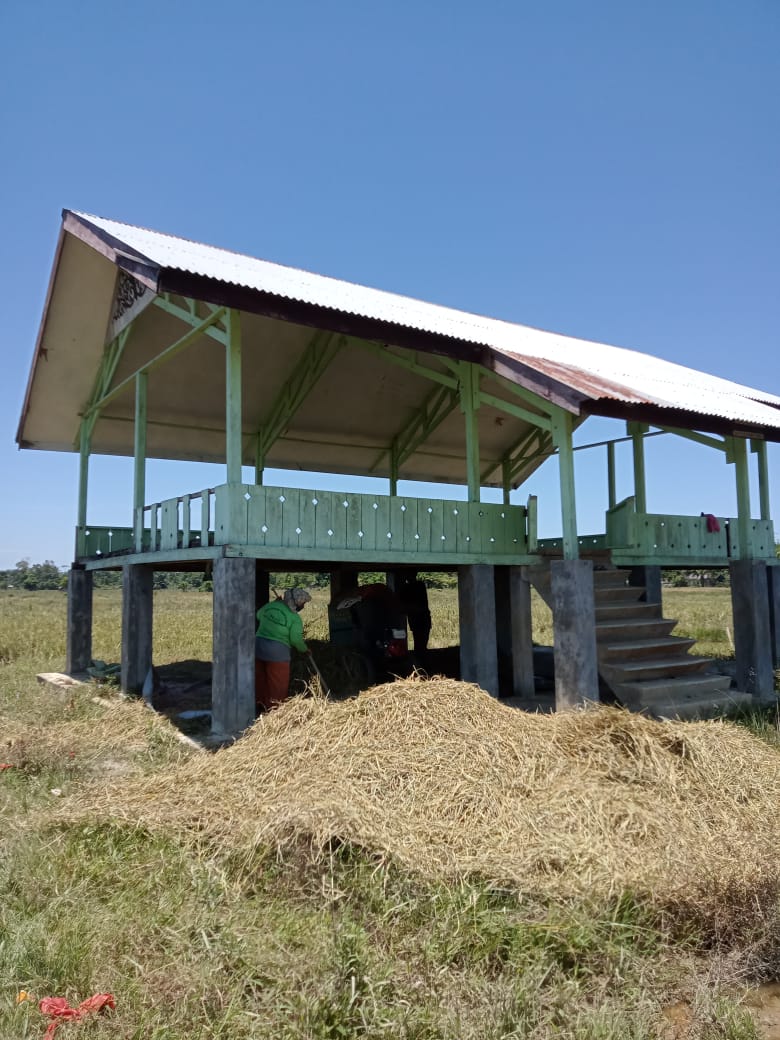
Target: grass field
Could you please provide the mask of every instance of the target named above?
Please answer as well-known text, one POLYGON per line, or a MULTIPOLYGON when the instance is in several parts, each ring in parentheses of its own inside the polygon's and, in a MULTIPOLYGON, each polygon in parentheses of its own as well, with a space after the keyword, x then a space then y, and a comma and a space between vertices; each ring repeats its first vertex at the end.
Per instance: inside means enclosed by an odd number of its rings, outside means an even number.
MULTIPOLYGON (((163 722, 136 703, 113 700, 110 710, 91 701, 99 686, 72 696, 52 694, 36 683, 34 673, 63 667, 65 600, 61 593, 0 593, 0 765, 0 854, 0 1040, 42 1036, 46 1025, 36 1000, 64 995, 73 1005, 97 992, 113 992, 117 1011, 79 1027, 65 1023, 58 1035, 152 1040, 281 1038, 513 1038, 749 1040, 760 1035, 741 1000, 746 980, 780 976, 780 936, 775 915, 749 935, 715 937, 692 921, 683 930, 630 893, 615 891, 610 898, 547 900, 465 876, 455 881, 421 875, 346 843, 315 860, 295 850, 256 849, 250 866, 162 832, 100 819, 68 823, 75 806, 108 782, 170 776, 169 770, 192 755, 163 722), (22 990, 33 998, 15 1003, 22 990)), ((156 594, 154 662, 210 657, 211 599, 207 593, 161 591, 156 594)), ((666 614, 680 618, 679 631, 703 639, 702 652, 728 657, 732 632, 728 591, 681 589, 666 593, 666 614)), ((119 658, 120 595, 114 590, 95 591, 94 654, 109 662, 119 658)), ((432 591, 433 646, 457 643, 456 604, 452 591, 432 591)), ((317 594, 305 617, 309 638, 325 636, 325 597, 317 594)), ((535 639, 550 642, 548 612, 535 605, 535 639)), ((764 721, 763 734, 771 740, 776 732, 764 721)))

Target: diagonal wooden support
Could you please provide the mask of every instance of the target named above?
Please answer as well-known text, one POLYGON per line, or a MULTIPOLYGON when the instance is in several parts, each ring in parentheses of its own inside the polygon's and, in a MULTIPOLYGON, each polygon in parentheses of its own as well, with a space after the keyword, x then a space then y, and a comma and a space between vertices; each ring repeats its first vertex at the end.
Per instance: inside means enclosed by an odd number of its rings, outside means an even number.
POLYGON ((332 333, 319 331, 312 339, 285 382, 257 433, 257 458, 256 465, 258 472, 262 472, 265 457, 274 443, 282 434, 326 369, 344 345, 343 337, 336 338, 332 333))
POLYGON ((396 476, 401 466, 423 445, 430 435, 452 412, 458 405, 458 395, 456 391, 447 387, 437 386, 426 398, 422 405, 410 417, 406 423, 395 436, 391 445, 380 453, 370 469, 374 471, 389 454, 391 458, 391 468, 395 470, 396 476))

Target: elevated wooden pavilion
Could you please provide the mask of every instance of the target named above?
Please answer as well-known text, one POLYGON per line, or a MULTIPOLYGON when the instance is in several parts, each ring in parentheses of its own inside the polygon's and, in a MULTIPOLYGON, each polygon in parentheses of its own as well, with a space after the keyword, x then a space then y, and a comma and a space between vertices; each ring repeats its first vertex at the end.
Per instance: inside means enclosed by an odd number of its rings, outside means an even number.
POLYGON ((778 659, 780 583, 775 576, 766 443, 780 440, 780 398, 632 351, 566 337, 377 291, 105 219, 65 210, 17 438, 21 448, 80 452, 79 500, 74 561, 69 580, 68 670, 84 668, 91 655, 92 574, 105 567, 123 571, 122 686, 138 689, 151 664, 153 570, 214 565, 213 721, 216 733, 237 733, 253 719, 253 640, 255 603, 262 600, 271 568, 330 570, 336 583, 359 569, 458 569, 462 675, 498 694, 498 650, 511 655, 515 694, 533 692, 528 583, 534 583, 553 606, 557 705, 563 706, 598 697, 599 673, 629 706, 658 713, 696 714, 703 704, 724 702, 723 682, 712 682, 660 614, 660 566, 729 566, 731 573, 739 690, 751 698, 771 698, 778 659), (693 440, 720 452, 735 474, 739 516, 716 519, 647 513, 643 438, 659 430, 693 440), (609 489, 603 533, 583 537, 577 526, 572 432, 592 414, 624 419, 633 445, 634 495, 616 502, 614 441, 605 445, 609 489), (132 456, 136 462, 125 513, 109 528, 88 524, 88 475, 91 454, 132 456), (145 471, 148 457, 224 463, 225 480, 214 488, 189 488, 161 503, 146 502, 145 471), (552 453, 558 457, 563 538, 539 539, 534 498, 515 506, 509 497, 552 453), (386 496, 270 487, 262 482, 266 467, 387 477, 386 496), (466 485, 468 501, 445 501, 397 494, 399 478, 466 485), (755 516, 750 502, 750 458, 757 466, 759 501, 755 516), (503 488, 503 503, 482 502, 484 487, 503 488), (244 466, 254 467, 254 481, 244 481, 244 466))

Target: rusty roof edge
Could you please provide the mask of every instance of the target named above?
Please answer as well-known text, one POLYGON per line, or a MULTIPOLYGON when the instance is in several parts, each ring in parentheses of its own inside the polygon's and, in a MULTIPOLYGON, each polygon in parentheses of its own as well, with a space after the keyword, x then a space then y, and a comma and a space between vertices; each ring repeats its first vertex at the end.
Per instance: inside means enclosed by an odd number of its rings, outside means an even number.
POLYGON ((590 415, 644 422, 658 426, 674 426, 706 433, 714 433, 726 436, 751 436, 773 443, 780 443, 780 428, 742 420, 738 422, 723 417, 645 401, 630 402, 604 396, 583 405, 583 412, 590 415))

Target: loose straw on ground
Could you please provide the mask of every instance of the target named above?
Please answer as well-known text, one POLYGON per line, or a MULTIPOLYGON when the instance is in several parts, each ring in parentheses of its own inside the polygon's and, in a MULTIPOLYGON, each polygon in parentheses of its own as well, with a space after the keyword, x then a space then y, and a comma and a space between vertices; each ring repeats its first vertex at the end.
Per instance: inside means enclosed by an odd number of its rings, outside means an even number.
POLYGON ((296 698, 260 720, 242 740, 213 756, 194 758, 165 774, 133 778, 90 793, 85 811, 183 835, 251 864, 255 852, 306 843, 315 851, 344 840, 430 877, 476 875, 520 890, 551 897, 606 896, 627 890, 650 895, 666 906, 697 899, 715 911, 724 892, 742 893, 731 901, 764 905, 776 896, 780 839, 780 754, 740 727, 723 723, 662 723, 612 708, 538 716, 511 709, 474 686, 450 680, 409 681, 389 683, 342 703, 296 698))

